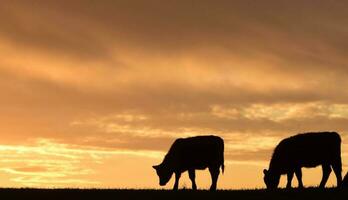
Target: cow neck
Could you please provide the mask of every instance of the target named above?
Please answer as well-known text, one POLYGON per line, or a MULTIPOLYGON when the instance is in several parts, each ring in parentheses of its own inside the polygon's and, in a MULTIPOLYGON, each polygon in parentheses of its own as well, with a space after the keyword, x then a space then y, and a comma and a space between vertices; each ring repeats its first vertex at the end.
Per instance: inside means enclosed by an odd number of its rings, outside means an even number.
POLYGON ((277 174, 281 174, 281 164, 279 162, 278 163, 276 159, 272 159, 270 163, 269 170, 269 172, 277 174))
POLYGON ((172 157, 174 156, 170 156, 172 155, 168 153, 165 157, 162 163, 163 164, 167 166, 173 166, 175 162, 174 158, 172 157))

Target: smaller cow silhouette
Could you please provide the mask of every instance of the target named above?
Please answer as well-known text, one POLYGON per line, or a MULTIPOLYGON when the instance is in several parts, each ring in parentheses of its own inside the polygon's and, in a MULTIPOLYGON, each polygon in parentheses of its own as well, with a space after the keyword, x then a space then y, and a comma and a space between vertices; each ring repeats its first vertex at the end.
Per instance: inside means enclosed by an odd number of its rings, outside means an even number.
POLYGON ((197 187, 195 181, 195 170, 197 169, 202 170, 208 168, 210 172, 212 181, 211 185, 210 190, 216 190, 218 177, 220 172, 220 167, 222 168, 222 172, 224 172, 224 142, 222 138, 215 136, 195 136, 197 137, 182 138, 175 140, 166 156, 161 164, 153 167, 159 177, 159 183, 162 187, 167 184, 173 174, 175 174, 175 182, 173 190, 178 190, 179 181, 180 177, 183 172, 188 171, 190 179, 192 183, 192 189, 196 191, 197 187))
POLYGON ((264 171, 264 181, 268 189, 273 189, 278 187, 281 174, 287 174, 287 188, 291 188, 291 183, 294 172, 298 180, 299 188, 303 187, 301 167, 312 168, 322 164, 323 176, 319 187, 324 188, 332 169, 333 169, 337 179, 337 186, 341 185, 342 181, 341 170, 342 172, 341 153, 341 139, 338 133, 334 132, 319 132, 317 133, 309 133, 299 134, 285 139, 280 142, 275 149, 270 162, 269 169, 264 171))

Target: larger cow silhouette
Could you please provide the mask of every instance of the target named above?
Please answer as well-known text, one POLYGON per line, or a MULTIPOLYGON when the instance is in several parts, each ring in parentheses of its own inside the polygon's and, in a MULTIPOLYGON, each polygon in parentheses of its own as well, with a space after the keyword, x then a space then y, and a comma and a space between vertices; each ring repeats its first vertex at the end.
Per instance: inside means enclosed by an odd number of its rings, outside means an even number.
POLYGON ((280 177, 283 174, 287 174, 287 188, 291 188, 291 183, 294 172, 298 180, 299 186, 301 188, 303 187, 301 167, 305 167, 310 168, 322 165, 323 176, 319 187, 324 188, 332 169, 333 169, 337 179, 337 186, 341 185, 342 181, 341 170, 342 172, 341 153, 341 139, 338 133, 334 132, 320 132, 316 133, 309 133, 299 134, 282 140, 275 149, 268 170, 264 169, 264 181, 268 189, 278 188, 280 177))
POLYGON ((156 171, 159 178, 159 183, 162 187, 167 184, 174 172, 175 178, 174 190, 178 190, 179 180, 182 172, 188 171, 190 179, 192 183, 192 189, 196 191, 197 187, 195 181, 195 169, 204 169, 209 168, 211 176, 212 182, 210 190, 216 190, 218 177, 220 172, 220 166, 222 169, 222 173, 224 170, 224 142, 222 138, 215 136, 195 136, 197 137, 183 138, 177 139, 172 145, 169 151, 161 164, 153 167, 156 171))

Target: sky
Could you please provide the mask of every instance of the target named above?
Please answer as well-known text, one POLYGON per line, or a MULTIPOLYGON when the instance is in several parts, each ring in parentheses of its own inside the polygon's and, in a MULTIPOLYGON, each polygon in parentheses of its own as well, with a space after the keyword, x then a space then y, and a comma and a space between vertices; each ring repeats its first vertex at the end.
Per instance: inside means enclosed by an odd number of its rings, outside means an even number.
MULTIPOLYGON (((152 0, 123 1, 117 0, 31 1, 3 0, 0 9, 0 187, 160 188, 157 176, 151 165, 159 164, 175 139, 198 135, 218 135, 225 140, 225 174, 220 176, 218 187, 227 189, 254 188, 264 187, 262 170, 268 166, 273 149, 281 139, 298 133, 318 131, 338 131, 342 138, 343 175, 347 172, 348 156, 348 64, 347 60, 348 36, 348 2, 331 0, 324 1, 312 0, 300 1, 266 0, 262 1, 242 0, 229 1, 187 0, 168 1, 152 0)), ((321 177, 321 168, 304 169, 304 185, 309 186, 319 185, 321 177)), ((208 188, 210 184, 209 171, 198 171, 197 184, 199 188, 208 188)), ((191 187, 186 173, 181 180, 180 187, 191 187)), ((328 185, 336 183, 332 173, 328 185)), ((165 188, 172 188, 172 181, 165 188)), ((286 183, 283 176, 281 186, 286 183)), ((294 178, 293 185, 298 185, 294 178)))

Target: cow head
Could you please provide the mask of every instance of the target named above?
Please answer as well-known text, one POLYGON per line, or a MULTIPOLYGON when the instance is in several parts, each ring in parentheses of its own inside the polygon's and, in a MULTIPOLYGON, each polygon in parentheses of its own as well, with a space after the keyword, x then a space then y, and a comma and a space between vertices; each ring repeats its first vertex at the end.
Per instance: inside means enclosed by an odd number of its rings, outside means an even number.
POLYGON ((163 186, 167 184, 171 177, 173 173, 174 172, 164 165, 160 164, 162 165, 153 166, 153 167, 156 171, 156 172, 159 177, 159 182, 160 186, 163 186))
POLYGON ((280 174, 274 173, 269 170, 264 169, 263 174, 264 172, 264 181, 266 185, 267 189, 276 189, 278 187, 280 179, 280 174))

